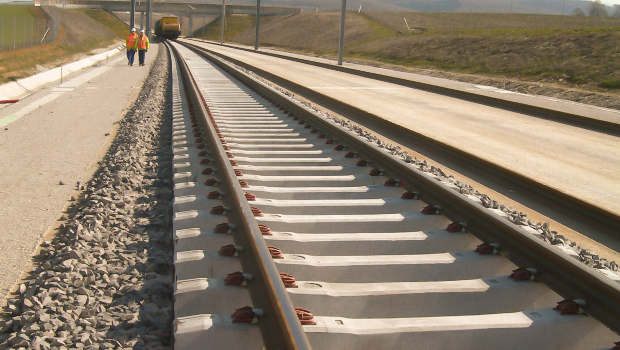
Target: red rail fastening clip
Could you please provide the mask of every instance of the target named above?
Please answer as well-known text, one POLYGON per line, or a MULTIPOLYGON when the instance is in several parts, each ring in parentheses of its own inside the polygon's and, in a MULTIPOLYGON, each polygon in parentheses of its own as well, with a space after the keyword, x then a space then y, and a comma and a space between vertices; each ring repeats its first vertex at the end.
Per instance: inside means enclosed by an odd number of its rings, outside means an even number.
POLYGON ((199 149, 204 149, 205 147, 205 145, 201 143, 200 143, 196 145, 196 148, 199 149))
POLYGON ((497 244, 493 243, 483 243, 479 245, 478 245, 474 252, 476 252, 482 255, 498 254, 499 250, 499 246, 497 244))
POLYGON ((257 217, 263 216, 263 214, 261 210, 261 209, 255 207, 251 207, 251 210, 254 216, 259 216, 257 217))
POLYGON ((295 309, 297 316, 300 321, 301 325, 316 325, 316 322, 312 313, 308 310, 302 308, 296 307, 295 309))
POLYGON ((5 100, 0 100, 0 104, 10 104, 19 102, 19 99, 9 99, 5 100))
POLYGON ((221 247, 218 251, 219 255, 224 256, 230 257, 234 256, 238 256, 239 253, 242 249, 240 247, 233 244, 229 244, 221 247))
POLYGON ((234 171, 236 176, 243 176, 243 172, 242 174, 241 170, 235 169, 234 171))
POLYGON ((234 158, 234 154, 227 152, 226 153, 228 158, 234 158))
POLYGON ((211 191, 213 192, 209 192, 207 196, 208 199, 219 199, 221 197, 221 193, 218 191, 211 191))
MULTIPOLYGON (((203 141, 201 137, 196 137, 194 141, 197 143, 202 143, 203 141)), ((198 136, 200 136, 199 134, 198 136)))
POLYGON ((318 137, 320 139, 326 138, 326 135, 324 134, 319 134, 318 137))
POLYGON ((435 205, 428 205, 422 209, 421 212, 422 214, 429 215, 436 215, 440 214, 441 211, 439 206, 435 205))
POLYGON ((224 151, 225 149, 226 151, 231 149, 230 146, 224 145, 223 147, 224 151))
POLYGON ((192 131, 197 132, 195 131, 200 131, 200 128, 198 127, 194 127, 193 126, 192 131))
POLYGON ((231 316, 231 318, 233 323, 256 323, 258 318, 262 313, 260 309, 256 309, 248 306, 237 309, 231 316))
POLYGON ((263 224, 258 224, 258 226, 260 230, 262 235, 272 235, 271 229, 267 226, 263 224))
POLYGON ((211 168, 205 168, 202 172, 203 175, 209 175, 213 173, 215 171, 211 168))
POLYGON ((218 234, 221 234, 232 233, 233 228, 234 230, 234 225, 227 223, 221 223, 217 225, 216 225, 214 229, 214 232, 218 234))
POLYGON ((256 196, 254 194, 247 192, 245 192, 244 195, 247 201, 254 201, 256 200, 256 196))
POLYGON ((239 183, 242 188, 246 188, 249 187, 248 183, 246 181, 240 180, 239 179, 239 183))
POLYGON ((251 274, 247 274, 242 272, 235 272, 228 274, 225 279, 225 285, 238 286, 247 286, 247 282, 251 280, 253 278, 251 274))
POLYGON ((385 186, 396 187, 400 187, 401 185, 401 181, 397 179, 391 178, 387 179, 384 184, 385 186))
POLYGON ((334 142, 334 140, 332 139, 327 139, 326 142, 326 144, 333 144, 334 142))
POLYGON ((362 167, 369 165, 368 164, 368 162, 369 161, 361 159, 363 160, 359 160, 356 164, 357 166, 362 167))
POLYGON ((405 192, 401 195, 401 199, 408 200, 416 200, 420 199, 420 195, 416 192, 412 192, 409 191, 405 192))
POLYGON ((349 151, 351 152, 349 152, 345 154, 345 158, 354 158, 358 156, 359 155, 355 152, 349 151))
POLYGON ((369 173, 370 176, 380 176, 384 174, 385 173, 381 170, 377 168, 373 168, 369 173))
POLYGON ((340 144, 340 145, 335 146, 334 149, 334 150, 338 151, 342 151, 345 147, 345 146, 340 144))
POLYGON ((286 288, 298 288, 298 286, 295 279, 292 275, 285 273, 279 273, 280 277, 283 283, 286 288))
POLYGON ((216 206, 211 209, 210 212, 211 214, 216 215, 222 215, 229 210, 225 207, 220 205, 221 206, 216 206))
POLYGON ((238 165, 237 161, 231 159, 230 162, 231 166, 236 166, 238 165))
POLYGON ((209 153, 206 151, 200 151, 198 154, 198 156, 203 157, 207 156, 209 153))
POLYGON ((275 247, 269 246, 268 249, 273 259, 284 259, 284 256, 281 250, 275 247))
POLYGON ((460 232, 465 232, 466 230, 466 226, 464 223, 458 222, 452 222, 447 226, 446 231, 449 232, 453 233, 460 232))
POLYGON ((226 140, 222 139, 220 140, 221 144, 225 145, 226 144, 227 144, 226 140))
POLYGON ((572 315, 580 313, 582 311, 582 307, 585 306, 585 302, 580 299, 571 300, 567 299, 560 302, 558 302, 554 310, 560 311, 560 315, 572 315))
POLYGON ((210 163, 210 159, 206 158, 205 158, 201 160, 200 164, 205 165, 209 164, 210 163))
POLYGON ((218 185, 219 182, 218 181, 216 178, 210 178, 206 180, 205 181, 205 185, 210 186, 214 186, 218 185))
POLYGON ((522 281, 533 280, 535 276, 536 272, 536 270, 532 268, 520 268, 513 270, 513 271, 509 277, 516 281, 522 281))

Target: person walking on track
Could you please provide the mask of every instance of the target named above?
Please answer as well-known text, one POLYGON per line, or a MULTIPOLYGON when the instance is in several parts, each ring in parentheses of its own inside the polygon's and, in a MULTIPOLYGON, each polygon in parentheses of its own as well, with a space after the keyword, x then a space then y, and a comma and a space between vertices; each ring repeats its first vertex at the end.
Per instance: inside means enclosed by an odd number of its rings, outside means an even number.
POLYGON ((145 33, 144 29, 142 29, 139 36, 137 41, 137 45, 139 56, 139 62, 140 66, 144 66, 145 64, 145 57, 147 50, 148 52, 149 44, 149 40, 145 33))
POLYGON ((127 57, 128 61, 128 65, 132 66, 134 61, 134 58, 138 43, 138 36, 135 28, 131 28, 130 32, 126 40, 127 57))

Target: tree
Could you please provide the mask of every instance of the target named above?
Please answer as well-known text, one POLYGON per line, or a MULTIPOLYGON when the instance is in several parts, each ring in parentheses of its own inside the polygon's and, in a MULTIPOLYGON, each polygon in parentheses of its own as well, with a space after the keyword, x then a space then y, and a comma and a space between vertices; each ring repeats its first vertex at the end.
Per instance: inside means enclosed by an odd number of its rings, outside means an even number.
POLYGON ((608 16, 607 11, 605 5, 602 4, 600 0, 596 0, 592 2, 591 3, 589 11, 589 16, 594 17, 606 17, 608 16))
POLYGON ((585 17, 585 15, 584 11, 580 8, 575 8, 574 12, 573 10, 573 15, 577 16, 578 17, 585 17))

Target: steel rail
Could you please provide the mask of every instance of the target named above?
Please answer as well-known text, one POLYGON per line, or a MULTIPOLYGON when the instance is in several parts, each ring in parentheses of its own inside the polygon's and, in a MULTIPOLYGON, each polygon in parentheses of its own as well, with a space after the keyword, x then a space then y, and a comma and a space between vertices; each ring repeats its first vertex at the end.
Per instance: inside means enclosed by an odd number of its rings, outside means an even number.
POLYGON ((202 56, 210 60, 229 74, 273 103, 303 119, 314 126, 327 132, 333 138, 357 151, 362 158, 370 159, 389 174, 397 174, 408 189, 419 193, 423 201, 436 205, 441 209, 441 213, 456 222, 466 222, 467 230, 484 241, 498 243, 501 248, 501 253, 519 266, 535 268, 538 272, 536 279, 546 284, 557 293, 567 299, 581 299, 585 301, 584 310, 616 332, 620 332, 620 319, 617 312, 620 308, 620 285, 593 269, 586 266, 554 246, 550 246, 521 227, 508 221, 432 177, 402 161, 395 160, 391 154, 327 121, 289 99, 284 94, 258 81, 207 50, 191 45, 185 45, 202 56))
POLYGON ((254 278, 247 285, 255 308, 263 309, 263 314, 259 316, 259 324, 266 349, 307 350, 311 348, 296 314, 293 305, 283 284, 249 206, 243 195, 242 191, 225 151, 218 140, 211 114, 203 96, 199 89, 189 68, 175 48, 170 45, 181 70, 186 94, 189 100, 191 109, 196 119, 209 139, 210 153, 215 157, 218 177, 226 191, 224 201, 231 210, 229 214, 230 221, 235 223, 235 229, 233 235, 236 244, 244 249, 239 256, 244 272, 251 274, 254 278))
POLYGON ((418 152, 449 166, 469 177, 501 193, 505 189, 510 189, 511 193, 504 193, 508 198, 517 193, 521 201, 527 206, 549 217, 578 232, 583 232, 604 245, 616 249, 620 224, 620 216, 601 207, 570 195, 514 171, 452 146, 411 130, 405 129, 399 125, 356 107, 342 102, 323 94, 241 61, 199 46, 184 42, 194 48, 206 51, 256 73, 264 78, 350 118, 371 130, 375 129, 384 131, 383 135, 414 149, 418 152), (488 170, 480 173, 481 167, 488 170))

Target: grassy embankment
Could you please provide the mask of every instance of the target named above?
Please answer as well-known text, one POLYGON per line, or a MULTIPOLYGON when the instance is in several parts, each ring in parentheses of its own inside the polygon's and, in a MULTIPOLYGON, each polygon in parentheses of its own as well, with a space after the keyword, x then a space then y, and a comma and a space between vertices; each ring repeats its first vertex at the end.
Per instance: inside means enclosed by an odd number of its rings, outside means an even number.
MULTIPOLYGON (((348 58, 411 67, 437 69, 451 72, 477 74, 502 78, 515 78, 528 81, 547 82, 594 90, 612 90, 620 88, 620 19, 602 19, 585 17, 517 14, 445 13, 405 13, 372 12, 365 14, 348 13, 345 54, 348 58), (411 31, 406 28, 403 17, 407 18, 409 26, 416 29, 411 31)), ((335 58, 338 39, 339 13, 302 14, 284 17, 266 17, 262 19, 261 44, 301 52, 335 58)), ((254 39, 254 17, 235 15, 228 18, 226 40, 251 45, 254 39)), ((219 19, 202 30, 197 36, 219 41, 219 19)))
POLYGON ((15 47, 19 48, 39 39, 40 40, 39 32, 43 30, 43 23, 45 19, 45 15, 37 8, 28 6, 12 5, 0 5, 0 49, 11 48, 15 47))
MULTIPOLYGON (((127 29, 125 25, 111 14, 102 10, 81 9, 71 10, 51 9, 62 19, 57 38, 51 43, 20 49, 8 51, 0 51, 0 84, 8 81, 25 77, 33 74, 42 69, 65 63, 73 59, 79 54, 86 54, 95 49, 107 46, 124 37, 127 29)), ((44 16, 40 9, 26 6, 18 6, 38 15, 44 16)))

